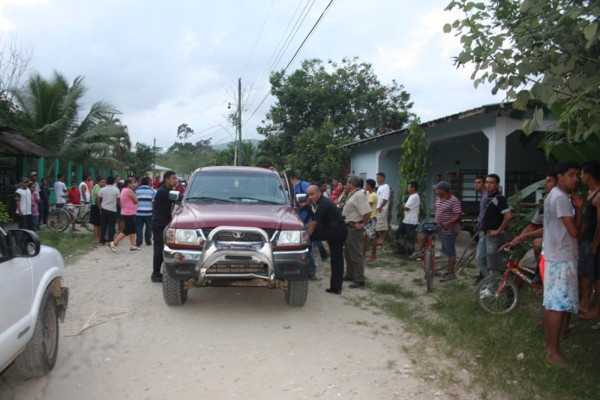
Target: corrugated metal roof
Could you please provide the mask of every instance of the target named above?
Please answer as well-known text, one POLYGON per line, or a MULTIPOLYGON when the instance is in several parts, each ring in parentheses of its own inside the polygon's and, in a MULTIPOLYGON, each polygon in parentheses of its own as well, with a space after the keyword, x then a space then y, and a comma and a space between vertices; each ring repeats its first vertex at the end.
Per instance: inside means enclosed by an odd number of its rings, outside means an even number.
MULTIPOLYGON (((439 125, 453 121, 478 115, 480 115, 499 110, 503 108, 507 108, 511 106, 513 102, 509 102, 505 103, 498 103, 487 105, 485 105, 458 113, 443 117, 420 124, 421 128, 427 128, 439 125)), ((341 146, 343 148, 351 148, 370 143, 378 142, 379 141, 392 136, 403 135, 408 133, 408 128, 393 131, 377 136, 365 139, 341 146)))
POLYGON ((42 157, 47 158, 57 158, 57 156, 22 136, 14 133, 13 129, 7 126, 0 126, 0 155, 5 156, 19 156, 34 157, 38 158, 42 157))

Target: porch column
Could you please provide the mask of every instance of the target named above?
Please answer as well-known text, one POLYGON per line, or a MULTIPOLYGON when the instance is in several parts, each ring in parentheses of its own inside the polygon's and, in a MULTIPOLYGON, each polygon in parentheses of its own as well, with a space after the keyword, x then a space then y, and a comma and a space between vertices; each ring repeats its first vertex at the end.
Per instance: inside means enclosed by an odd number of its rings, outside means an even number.
POLYGON ((59 159, 56 159, 54 164, 54 181, 55 183, 58 179, 58 175, 60 171, 59 168, 59 159))
POLYGON ((503 117, 497 117, 495 126, 484 128, 483 132, 488 139, 488 173, 496 173, 500 178, 500 185, 504 188, 506 183, 505 179, 506 173, 506 138, 512 133, 521 128, 522 121, 518 121, 503 117))
POLYGON ((41 179, 44 178, 44 158, 42 157, 40 158, 39 159, 38 166, 38 170, 39 182, 41 182, 41 179))
POLYGON ((80 164, 79 166, 77 166, 76 178, 76 182, 78 183, 82 181, 83 177, 83 168, 80 164))

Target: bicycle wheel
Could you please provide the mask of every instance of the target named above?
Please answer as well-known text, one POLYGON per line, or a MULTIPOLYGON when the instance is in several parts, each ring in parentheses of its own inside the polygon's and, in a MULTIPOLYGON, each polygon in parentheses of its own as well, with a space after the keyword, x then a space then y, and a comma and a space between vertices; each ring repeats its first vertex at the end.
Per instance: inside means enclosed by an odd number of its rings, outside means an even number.
POLYGON ((70 218, 67 212, 65 212, 61 209, 57 209, 50 212, 48 216, 48 220, 47 225, 50 231, 65 231, 68 227, 70 223, 70 218))
POLYGON ((425 275, 427 292, 431 292, 433 289, 433 252, 432 250, 428 250, 425 252, 424 259, 425 275))
POLYGON ((512 280, 508 280, 504 282, 505 277, 503 276, 489 276, 483 279, 478 285, 475 292, 476 301, 479 307, 484 311, 494 314, 505 314, 510 312, 517 308, 519 301, 519 293, 518 289, 512 280))
POLYGON ((90 221, 90 217, 91 213, 88 211, 82 215, 80 220, 82 225, 87 231, 92 232, 94 228, 94 226, 90 221))

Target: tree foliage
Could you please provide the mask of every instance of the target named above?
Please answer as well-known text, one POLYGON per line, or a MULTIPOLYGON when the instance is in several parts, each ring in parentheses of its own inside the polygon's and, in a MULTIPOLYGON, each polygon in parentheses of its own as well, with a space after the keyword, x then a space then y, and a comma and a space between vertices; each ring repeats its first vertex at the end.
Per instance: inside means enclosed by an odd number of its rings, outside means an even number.
POLYGON ((37 73, 30 75, 24 85, 11 92, 11 98, 16 108, 15 111, 19 116, 20 127, 19 132, 37 144, 54 153, 62 159, 66 159, 83 164, 98 158, 108 164, 118 166, 120 161, 124 161, 125 155, 131 148, 127 127, 120 124, 119 120, 113 117, 120 112, 107 102, 99 101, 94 103, 86 115, 80 119, 81 101, 87 90, 81 76, 75 78, 71 84, 61 73, 55 72, 49 80, 37 73))
POLYGON ((258 132, 265 137, 260 147, 263 156, 279 169, 298 169, 306 176, 320 175, 319 168, 326 164, 327 173, 338 175, 348 160, 348 153, 338 148, 344 144, 401 128, 406 124, 412 104, 408 93, 394 81, 388 86, 381 84, 369 63, 360 63, 355 59, 342 59, 340 64, 330 61, 326 65, 319 59, 305 60, 300 68, 288 75, 282 71, 273 73, 270 78, 272 95, 276 97, 276 102, 271 108, 258 132))
POLYGON ((184 142, 195 133, 192 128, 190 128, 187 123, 186 125, 185 123, 178 126, 177 131, 177 138, 183 141, 184 142))
MULTIPOLYGON (((600 136, 600 32, 599 28, 600 2, 588 0, 490 0, 484 4, 465 0, 454 0, 447 5, 448 10, 457 9, 463 12, 465 17, 443 27, 445 32, 453 32, 460 37, 463 48, 455 59, 455 65, 460 66, 471 63, 476 67, 472 77, 476 86, 487 81, 493 85, 492 92, 505 91, 508 99, 513 100, 515 109, 525 110, 530 100, 550 110, 557 120, 557 127, 568 140, 575 141, 585 140, 592 135, 600 136)), ((524 123, 523 130, 529 134, 542 122, 544 111, 540 106, 535 111, 532 119, 524 123)))
POLYGON ((421 205, 426 204, 423 190, 426 186, 428 170, 432 163, 429 153, 429 145, 426 140, 426 134, 419 124, 418 118, 407 127, 409 132, 402 144, 403 153, 399 162, 399 174, 400 178, 398 182, 399 191, 398 192, 399 203, 398 210, 402 211, 402 205, 406 200, 408 196, 407 185, 411 182, 417 182, 421 191, 421 205))
POLYGON ((144 176, 149 171, 151 171, 154 163, 154 152, 153 147, 143 143, 137 142, 135 145, 135 151, 129 154, 127 162, 128 166, 135 171, 136 176, 144 176))
POLYGON ((197 168, 213 164, 214 163, 215 153, 211 145, 211 139, 197 141, 196 143, 176 142, 165 152, 156 156, 156 164, 162 165, 172 169, 181 174, 187 174, 192 172, 197 168))

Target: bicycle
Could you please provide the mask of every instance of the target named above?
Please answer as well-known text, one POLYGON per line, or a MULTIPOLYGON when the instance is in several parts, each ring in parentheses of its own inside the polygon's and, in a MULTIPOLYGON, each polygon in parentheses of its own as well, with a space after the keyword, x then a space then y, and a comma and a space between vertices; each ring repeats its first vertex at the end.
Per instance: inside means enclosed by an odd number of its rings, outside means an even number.
POLYGON ((504 252, 508 258, 504 275, 498 275, 485 277, 478 285, 475 292, 476 301, 479 307, 484 311, 494 314, 505 314, 515 310, 519 304, 519 289, 517 285, 513 280, 509 279, 511 275, 519 276, 526 284, 530 286, 536 296, 541 297, 543 290, 543 286, 532 282, 533 275, 535 274, 535 268, 530 268, 515 262, 512 258, 512 250, 508 247, 498 252, 504 252))
POLYGON ((68 228, 72 220, 74 227, 80 225, 92 233, 94 226, 90 222, 90 212, 88 204, 86 203, 80 205, 66 204, 61 208, 55 208, 49 212, 47 225, 50 231, 64 231, 68 228))
POLYGON ((427 291, 430 292, 433 290, 433 276, 435 272, 435 239, 433 234, 437 232, 438 228, 437 224, 433 223, 422 223, 420 231, 426 235, 425 249, 423 258, 424 260, 424 266, 426 285, 427 291))

